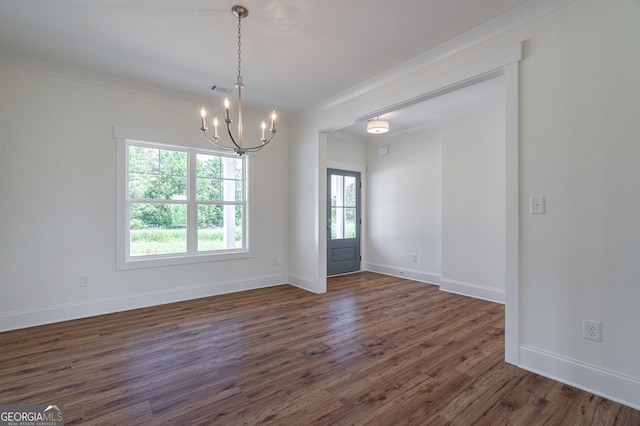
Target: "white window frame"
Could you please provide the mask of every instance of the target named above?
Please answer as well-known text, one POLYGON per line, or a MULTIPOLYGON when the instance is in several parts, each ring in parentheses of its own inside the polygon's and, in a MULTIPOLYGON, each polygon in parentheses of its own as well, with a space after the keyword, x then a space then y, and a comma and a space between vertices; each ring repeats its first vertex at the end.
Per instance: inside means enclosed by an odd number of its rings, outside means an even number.
POLYGON ((197 216, 196 212, 198 203, 195 197, 195 160, 197 154, 212 155, 226 157, 236 157, 228 153, 217 150, 195 148, 163 142, 168 138, 159 138, 141 137, 132 132, 114 128, 114 136, 116 140, 117 168, 116 211, 116 269, 121 270, 227 260, 252 257, 250 246, 251 225, 250 214, 250 160, 248 156, 243 156, 243 196, 242 235, 243 247, 239 248, 197 252, 195 238, 191 238, 197 231, 197 216), (129 231, 128 165, 128 148, 130 143, 134 145, 187 152, 188 160, 187 173, 189 192, 187 199, 187 253, 179 253, 129 256, 129 249, 130 238, 129 231))

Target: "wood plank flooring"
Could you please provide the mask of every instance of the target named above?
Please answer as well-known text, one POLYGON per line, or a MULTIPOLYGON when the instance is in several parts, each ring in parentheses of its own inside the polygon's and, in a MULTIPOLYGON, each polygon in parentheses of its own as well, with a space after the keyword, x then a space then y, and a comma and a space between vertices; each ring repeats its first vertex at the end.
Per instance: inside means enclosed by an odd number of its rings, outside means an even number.
POLYGON ((105 425, 260 425, 640 425, 640 412, 503 363, 504 306, 443 292, 430 285, 367 272, 330 278, 326 295, 316 295, 288 286, 263 289, 0 333, 0 404, 64 403, 66 424, 105 425))

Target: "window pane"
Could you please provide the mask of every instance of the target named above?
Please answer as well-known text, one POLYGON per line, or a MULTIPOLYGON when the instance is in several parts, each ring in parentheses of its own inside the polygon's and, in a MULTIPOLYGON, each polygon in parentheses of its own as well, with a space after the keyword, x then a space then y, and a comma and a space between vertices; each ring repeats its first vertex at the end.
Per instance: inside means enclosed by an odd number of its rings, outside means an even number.
POLYGON ((242 183, 235 180, 230 179, 226 179, 222 181, 223 187, 224 201, 234 202, 242 200, 242 183))
POLYGON ((332 196, 331 205, 340 207, 344 206, 349 207, 356 207, 356 178, 352 176, 331 175, 331 192, 332 196))
POLYGON ((166 175, 182 176, 186 178, 187 172, 187 153, 182 151, 160 150, 160 173, 166 175))
POLYGON ((356 207, 356 181, 355 177, 351 176, 345 176, 344 183, 344 190, 345 206, 350 207, 356 207))
POLYGON ((140 203, 130 203, 130 231, 129 252, 130 256, 157 254, 180 253, 186 252, 187 248, 186 239, 187 241, 186 226, 187 208, 186 204, 162 204, 140 203))
POLYGON ((187 175, 187 152, 142 147, 129 145, 129 199, 154 199, 181 200, 186 199, 187 175))
POLYGON ((219 156, 201 154, 197 154, 197 158, 196 171, 197 177, 216 178, 218 179, 222 177, 222 158, 219 156))
POLYGON ((343 221, 343 209, 334 207, 331 210, 331 239, 342 239, 344 234, 343 221))
POLYGON ((337 175, 331 175, 331 192, 332 196, 331 205, 334 206, 344 206, 344 181, 343 176, 337 175))
POLYGON ((356 208, 344 208, 344 238, 356 238, 356 208))
POLYGON ((222 200, 223 193, 221 180, 222 176, 222 157, 202 154, 197 154, 197 162, 196 171, 197 175, 196 184, 196 198, 200 201, 218 201, 222 200))
POLYGON ((128 162, 130 172, 147 173, 159 173, 159 149, 130 145, 128 151, 129 155, 128 162))
POLYGON ((222 205, 202 204, 198 206, 198 251, 221 250, 227 249, 242 248, 242 206, 238 205, 222 205))
POLYGON ((356 238, 356 208, 349 208, 335 207, 331 209, 331 239, 333 240, 337 239, 356 238))
POLYGON ((222 205, 214 204, 202 204, 198 206, 198 225, 199 229, 204 229, 217 228, 222 227, 223 216, 222 205))
POLYGON ((242 167, 243 161, 237 158, 198 154, 197 159, 196 195, 198 201, 218 201, 241 202, 243 199, 243 187, 242 180, 243 176, 242 167))
POLYGON ((222 187, 220 179, 197 178, 196 183, 196 196, 198 201, 222 201, 222 187))
POLYGON ((243 176, 242 169, 242 160, 234 157, 224 157, 223 162, 222 174, 223 180, 222 184, 223 196, 223 200, 232 202, 237 201, 242 201, 242 180, 243 176))
POLYGON ((158 176, 154 174, 153 175, 136 173, 129 173, 129 199, 158 199, 158 176))
POLYGON ((236 195, 235 199, 238 203, 239 202, 243 201, 243 181, 241 180, 236 180, 235 183, 236 187, 235 188, 235 195, 236 195))
POLYGON ((187 196, 187 178, 178 176, 164 176, 164 175, 160 177, 160 182, 159 189, 160 191, 159 198, 167 200, 186 200, 187 196))

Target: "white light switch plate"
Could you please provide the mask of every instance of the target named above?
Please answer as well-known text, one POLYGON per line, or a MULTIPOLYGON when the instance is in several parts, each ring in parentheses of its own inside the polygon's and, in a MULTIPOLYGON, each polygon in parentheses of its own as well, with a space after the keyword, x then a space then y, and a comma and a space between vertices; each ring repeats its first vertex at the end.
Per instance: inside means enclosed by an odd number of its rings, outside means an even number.
POLYGON ((530 214, 534 215, 537 214, 545 214, 545 197, 531 197, 530 200, 530 214))

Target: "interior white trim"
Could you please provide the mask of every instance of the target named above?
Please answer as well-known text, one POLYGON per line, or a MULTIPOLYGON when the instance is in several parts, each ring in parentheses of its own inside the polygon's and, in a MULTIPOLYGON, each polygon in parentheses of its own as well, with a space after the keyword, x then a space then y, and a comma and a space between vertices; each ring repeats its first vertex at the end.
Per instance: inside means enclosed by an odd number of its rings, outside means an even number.
POLYGON ((320 287, 316 281, 311 278, 298 275, 297 274, 289 273, 287 282, 291 285, 310 292, 318 294, 326 293, 326 284, 324 289, 320 287))
POLYGON ((527 370, 575 387, 636 409, 640 411, 640 382, 635 378, 569 358, 554 354, 521 344, 520 349, 520 368, 527 370))
POLYGON ((143 293, 122 297, 113 297, 32 309, 4 313, 0 314, 0 332, 65 321, 153 306, 243 291, 282 285, 286 285, 288 278, 284 275, 273 275, 269 276, 261 276, 240 280, 205 283, 201 285, 188 287, 143 293))
POLYGON ((87 71, 53 63, 22 56, 9 53, 5 51, 0 51, 0 64, 11 67, 74 81, 117 90, 144 95, 156 98, 189 105, 201 105, 206 102, 206 99, 154 87, 87 71))
MULTIPOLYGON (((327 160, 326 166, 331 169, 335 169, 348 171, 359 172, 362 174, 366 173, 366 166, 363 164, 327 160)), ((363 185, 364 187, 364 182, 363 185)))
POLYGON ((504 67, 505 98, 505 254, 505 361, 518 366, 519 361, 520 303, 520 240, 519 236, 520 218, 520 186, 519 170, 520 158, 519 141, 520 129, 519 62, 514 62, 504 67))
MULTIPOLYGON (((157 99, 177 103, 194 107, 194 118, 199 121, 199 111, 202 106, 212 102, 211 98, 195 96, 183 93, 168 90, 135 82, 53 63, 18 55, 0 50, 0 65, 64 79, 119 91, 143 95, 157 99)), ((262 120, 262 112, 258 113, 248 104, 243 112, 248 117, 262 120)), ((285 115, 277 117, 282 126, 287 126, 288 120, 285 115)))
POLYGON ((386 275, 409 279, 435 285, 439 285, 440 281, 440 274, 432 272, 424 271, 413 269, 403 268, 395 266, 366 262, 362 262, 362 270, 379 273, 386 275))
POLYGON ((477 284, 469 283, 451 279, 441 278, 440 281, 440 290, 484 300, 504 304, 505 302, 505 291, 477 284))
POLYGON ((328 266, 327 255, 327 227, 328 223, 327 212, 327 169, 326 165, 327 159, 327 133, 321 132, 318 135, 318 162, 320 166, 315 175, 314 187, 317 191, 316 206, 316 230, 315 234, 316 242, 315 246, 319 248, 320 253, 317 257, 318 260, 316 273, 318 285, 318 292, 323 293, 327 292, 327 270, 328 266))

